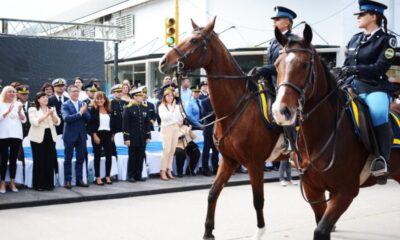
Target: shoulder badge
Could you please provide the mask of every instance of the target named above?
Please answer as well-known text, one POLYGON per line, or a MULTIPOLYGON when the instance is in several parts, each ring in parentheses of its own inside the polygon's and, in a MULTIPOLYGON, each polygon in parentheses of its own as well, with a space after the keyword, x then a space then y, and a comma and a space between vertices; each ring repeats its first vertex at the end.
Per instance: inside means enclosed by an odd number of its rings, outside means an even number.
POLYGON ((389 46, 392 48, 396 48, 397 44, 397 41, 395 37, 393 37, 389 39, 389 46))
POLYGON ((385 58, 387 59, 391 59, 395 56, 395 52, 393 48, 387 48, 384 53, 385 58))

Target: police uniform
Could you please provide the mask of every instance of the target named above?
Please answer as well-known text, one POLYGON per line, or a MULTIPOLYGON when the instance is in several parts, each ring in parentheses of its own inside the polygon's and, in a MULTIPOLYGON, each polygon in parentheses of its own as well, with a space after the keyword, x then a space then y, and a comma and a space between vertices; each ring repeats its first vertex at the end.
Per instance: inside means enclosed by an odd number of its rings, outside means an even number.
MULTIPOLYGON (((97 90, 96 85, 92 84, 87 85, 85 87, 85 91, 88 91, 94 93, 98 91, 98 88, 97 90)), ((88 107, 89 107, 91 103, 94 100, 88 96, 89 97, 82 101, 86 103, 88 107)))
MULTIPOLYGON (((48 106, 53 107, 55 107, 57 114, 61 121, 60 125, 58 126, 56 126, 56 131, 58 135, 64 134, 63 133, 64 121, 62 115, 62 104, 68 100, 70 99, 64 95, 60 96, 61 100, 56 95, 52 95, 54 96, 49 97, 48 104, 48 106)), ((52 81, 52 83, 53 87, 60 86, 64 86, 66 83, 65 79, 59 78, 52 81)))
MULTIPOLYGON (((143 181, 142 177, 143 163, 145 156, 145 152, 146 140, 151 138, 151 125, 149 117, 147 113, 147 109, 143 105, 133 101, 125 107, 123 114, 123 122, 122 126, 123 130, 124 141, 130 141, 129 151, 128 170, 128 177, 129 181, 143 181)), ((138 90, 132 93, 135 95, 138 94, 138 95, 143 94, 138 90)))
MULTIPOLYGON (((30 107, 34 105, 34 103, 27 100, 26 102, 22 104, 23 106, 23 110, 27 120, 25 123, 22 123, 23 135, 24 139, 27 136, 30 128, 30 123, 29 119, 28 110, 30 107)), ((29 93, 29 86, 25 85, 21 85, 16 88, 17 93, 20 94, 28 95, 29 93)))
MULTIPOLYGON (((154 123, 157 119, 157 115, 155 109, 156 109, 154 104, 148 101, 146 100, 148 99, 144 99, 143 105, 146 109, 150 120, 151 122, 151 131, 154 131, 154 123)), ((137 89, 147 95, 147 88, 146 86, 142 86, 137 89)))
MULTIPOLYGON (((377 177, 378 183, 386 183, 387 175, 387 162, 390 154, 392 139, 392 133, 388 118, 389 110, 391 86, 389 82, 386 73, 392 64, 395 56, 396 41, 395 37, 385 32, 380 28, 369 34, 359 33, 353 36, 347 46, 346 58, 343 70, 346 75, 350 78, 353 88, 360 98, 368 105, 374 129, 375 137, 377 141, 380 155, 372 162, 371 169, 372 174, 377 177)), ((365 14, 373 14, 383 17, 383 13, 387 6, 383 4, 373 1, 359 1, 360 8, 360 12, 354 14, 361 18, 365 14)))
MULTIPOLYGON (((268 82, 272 82, 275 89, 276 81, 276 77, 277 73, 274 64, 276 60, 279 56, 279 52, 282 48, 282 47, 279 42, 275 39, 273 39, 270 43, 270 45, 267 51, 266 58, 267 56, 268 63, 259 69, 257 70, 257 74, 264 77, 268 82)), ((297 17, 297 14, 293 11, 287 8, 281 6, 277 6, 276 8, 275 6, 276 16, 271 17, 271 19, 282 18, 287 18, 291 21, 297 17)), ((294 37, 297 35, 292 34, 290 30, 289 30, 284 33, 284 34, 287 38, 294 37)))

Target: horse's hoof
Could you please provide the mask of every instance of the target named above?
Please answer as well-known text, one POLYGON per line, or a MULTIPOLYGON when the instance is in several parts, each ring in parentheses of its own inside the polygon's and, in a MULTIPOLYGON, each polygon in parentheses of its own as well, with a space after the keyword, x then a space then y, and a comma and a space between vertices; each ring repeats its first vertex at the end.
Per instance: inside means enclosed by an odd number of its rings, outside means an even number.
POLYGON ((206 237, 208 238, 203 237, 203 240, 215 240, 215 237, 213 236, 211 237, 206 237))
POLYGON ((263 228, 258 228, 253 238, 253 240, 262 240, 264 234, 266 230, 264 226, 263 228))
POLYGON ((214 234, 213 236, 211 233, 211 236, 203 236, 203 240, 215 240, 214 234))

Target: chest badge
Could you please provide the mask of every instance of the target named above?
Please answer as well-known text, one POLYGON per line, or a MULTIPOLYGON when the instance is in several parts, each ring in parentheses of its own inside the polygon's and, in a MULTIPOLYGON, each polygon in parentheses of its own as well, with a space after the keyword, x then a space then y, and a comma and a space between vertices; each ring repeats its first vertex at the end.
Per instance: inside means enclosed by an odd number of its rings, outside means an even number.
POLYGON ((394 37, 390 39, 389 42, 389 46, 393 48, 396 48, 397 43, 396 38, 394 38, 394 37))

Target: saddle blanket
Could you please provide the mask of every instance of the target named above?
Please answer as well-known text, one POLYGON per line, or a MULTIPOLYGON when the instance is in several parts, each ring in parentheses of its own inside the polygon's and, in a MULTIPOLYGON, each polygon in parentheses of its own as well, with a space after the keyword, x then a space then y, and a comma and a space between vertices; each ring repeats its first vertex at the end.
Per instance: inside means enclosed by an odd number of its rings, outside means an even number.
POLYGON ((270 102, 271 100, 266 94, 265 90, 264 85, 259 83, 258 86, 259 95, 258 96, 259 107, 261 115, 267 127, 267 128, 271 129, 272 128, 270 111, 270 107, 272 103, 270 102))
POLYGON ((400 114, 392 111, 391 113, 390 111, 390 117, 389 117, 391 124, 393 132, 394 137, 393 141, 393 145, 392 148, 400 148, 400 114))
MULTIPOLYGON (((392 130, 394 135, 392 148, 400 148, 400 114, 394 112, 390 112, 389 117, 392 128, 392 130)), ((356 134, 360 137, 360 131, 359 114, 359 110, 356 103, 355 103, 353 99, 349 108, 349 111, 352 117, 353 122, 356 134)))

